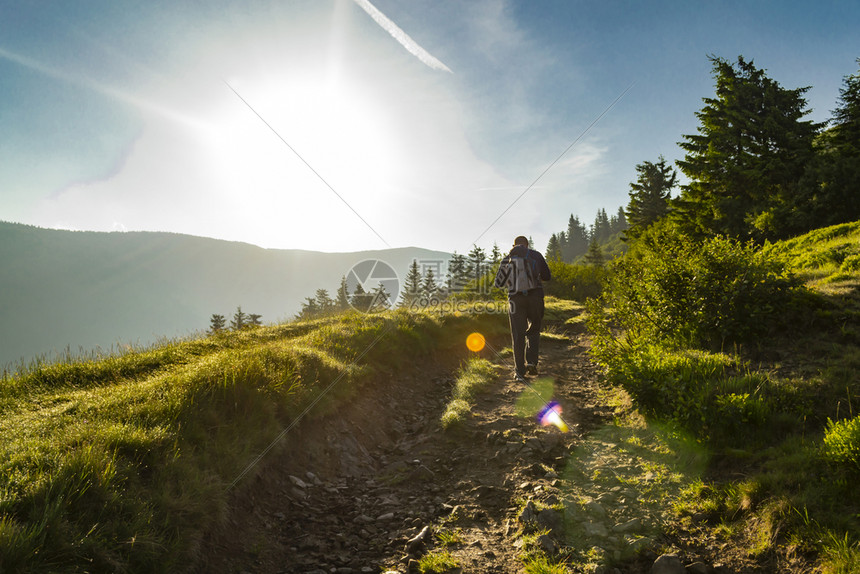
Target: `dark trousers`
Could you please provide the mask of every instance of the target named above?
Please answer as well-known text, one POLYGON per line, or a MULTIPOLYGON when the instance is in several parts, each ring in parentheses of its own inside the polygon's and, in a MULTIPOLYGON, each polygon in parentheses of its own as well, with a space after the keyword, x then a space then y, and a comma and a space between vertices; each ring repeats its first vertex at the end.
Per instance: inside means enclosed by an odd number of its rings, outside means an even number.
POLYGON ((537 365, 539 358, 539 344, 542 319, 544 315, 544 297, 542 292, 538 291, 526 294, 518 293, 509 297, 509 316, 512 338, 512 342, 516 371, 519 375, 524 375, 526 371, 526 364, 537 365))

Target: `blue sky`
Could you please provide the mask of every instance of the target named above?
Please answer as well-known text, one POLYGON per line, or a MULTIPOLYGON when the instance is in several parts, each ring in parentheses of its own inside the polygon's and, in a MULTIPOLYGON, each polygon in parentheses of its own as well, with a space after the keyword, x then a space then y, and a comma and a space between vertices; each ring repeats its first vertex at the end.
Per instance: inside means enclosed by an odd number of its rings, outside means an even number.
POLYGON ((589 224, 600 207, 612 213, 625 204, 637 162, 681 158, 677 142, 697 128, 695 113, 714 91, 708 54, 733 60, 742 54, 787 88, 808 86, 809 119, 824 121, 835 106, 843 77, 858 70, 860 6, 857 2, 604 2, 471 0, 321 0, 218 2, 96 0, 85 2, 0 2, 0 220, 71 229, 169 231, 248 242, 266 247, 346 251, 406 246, 465 252, 473 245, 507 247, 515 235, 528 234, 542 250, 550 234, 565 228, 571 212, 589 224), (537 183, 498 221, 493 223, 537 178, 537 183), (576 144, 541 177, 542 173, 576 140, 576 144))

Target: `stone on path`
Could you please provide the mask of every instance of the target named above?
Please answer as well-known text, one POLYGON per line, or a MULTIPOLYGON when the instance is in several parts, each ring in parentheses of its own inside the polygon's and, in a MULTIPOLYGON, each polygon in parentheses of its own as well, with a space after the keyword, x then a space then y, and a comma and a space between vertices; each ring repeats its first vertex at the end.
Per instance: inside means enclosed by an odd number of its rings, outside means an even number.
POLYGON ((687 574, 686 569, 677 555, 671 554, 664 554, 657 558, 653 564, 651 570, 651 574, 687 574))
POLYGON ((560 513, 550 508, 540 511, 535 519, 540 525, 550 530, 554 534, 558 534, 561 530, 563 526, 563 520, 560 513))

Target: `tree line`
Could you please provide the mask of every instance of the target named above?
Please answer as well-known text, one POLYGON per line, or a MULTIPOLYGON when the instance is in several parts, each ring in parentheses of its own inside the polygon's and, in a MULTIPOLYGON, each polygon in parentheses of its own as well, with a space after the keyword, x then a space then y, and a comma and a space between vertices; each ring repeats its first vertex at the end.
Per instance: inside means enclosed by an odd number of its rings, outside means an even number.
MULTIPOLYGON (((741 55, 733 62, 709 55, 716 89, 715 97, 703 98, 705 106, 695 114, 700 121, 696 134, 683 135, 679 144, 686 154, 674 164, 689 180, 672 196, 680 173, 660 155, 656 161, 644 161, 636 166, 637 180, 630 184, 629 202, 623 212, 628 226, 624 233, 624 240, 635 239, 657 221, 666 220, 692 238, 723 236, 760 243, 788 238, 818 228, 860 219, 860 71, 844 76, 836 106, 828 120, 819 124, 803 118, 810 112, 804 95, 811 87, 785 88, 741 55)), ((547 250, 556 255, 561 247, 547 250)), ((561 250, 561 260, 570 261, 561 250)))
POLYGON ((351 308, 368 312, 383 310, 392 306, 405 307, 434 305, 453 296, 485 296, 491 289, 488 277, 493 273, 504 255, 495 243, 490 251, 476 245, 466 254, 460 254, 455 250, 443 269, 443 261, 425 261, 413 260, 406 274, 400 294, 389 294, 380 282, 370 293, 358 282, 351 293, 345 275, 333 298, 325 288, 317 289, 313 297, 306 297, 296 319, 308 319, 340 313, 351 308))
POLYGON ((600 208, 597 213, 594 222, 590 227, 586 227, 577 216, 570 214, 567 230, 552 234, 549 240, 545 254, 547 259, 570 262, 584 256, 587 263, 600 265, 604 258, 600 245, 606 243, 627 229, 628 225, 625 212, 621 207, 614 216, 608 216, 606 209, 600 208))
MULTIPOLYGON (((248 327, 262 326, 262 315, 258 314, 247 314, 243 312, 241 306, 238 306, 231 319, 229 325, 230 330, 238 331, 248 327)), ((228 327, 227 321, 225 316, 220 314, 212 314, 210 317, 210 323, 209 334, 216 334, 225 331, 228 327)))

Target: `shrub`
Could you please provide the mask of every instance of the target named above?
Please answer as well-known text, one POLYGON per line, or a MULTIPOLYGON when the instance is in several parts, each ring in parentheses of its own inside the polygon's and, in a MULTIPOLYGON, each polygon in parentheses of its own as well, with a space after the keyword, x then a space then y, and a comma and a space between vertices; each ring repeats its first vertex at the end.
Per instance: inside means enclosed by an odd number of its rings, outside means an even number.
POLYGON ((608 271, 602 266, 568 264, 557 260, 549 260, 548 263, 553 279, 545 284, 545 294, 564 299, 570 299, 581 301, 591 298, 599 297, 603 291, 603 285, 608 271))
POLYGON ((750 243, 744 244, 728 238, 714 237, 698 244, 671 228, 655 226, 643 235, 626 258, 617 261, 612 265, 605 292, 606 302, 614 311, 620 327, 640 336, 681 345, 718 350, 728 344, 749 341, 771 331, 780 324, 785 308, 789 306, 798 283, 778 257, 766 254, 750 243))

